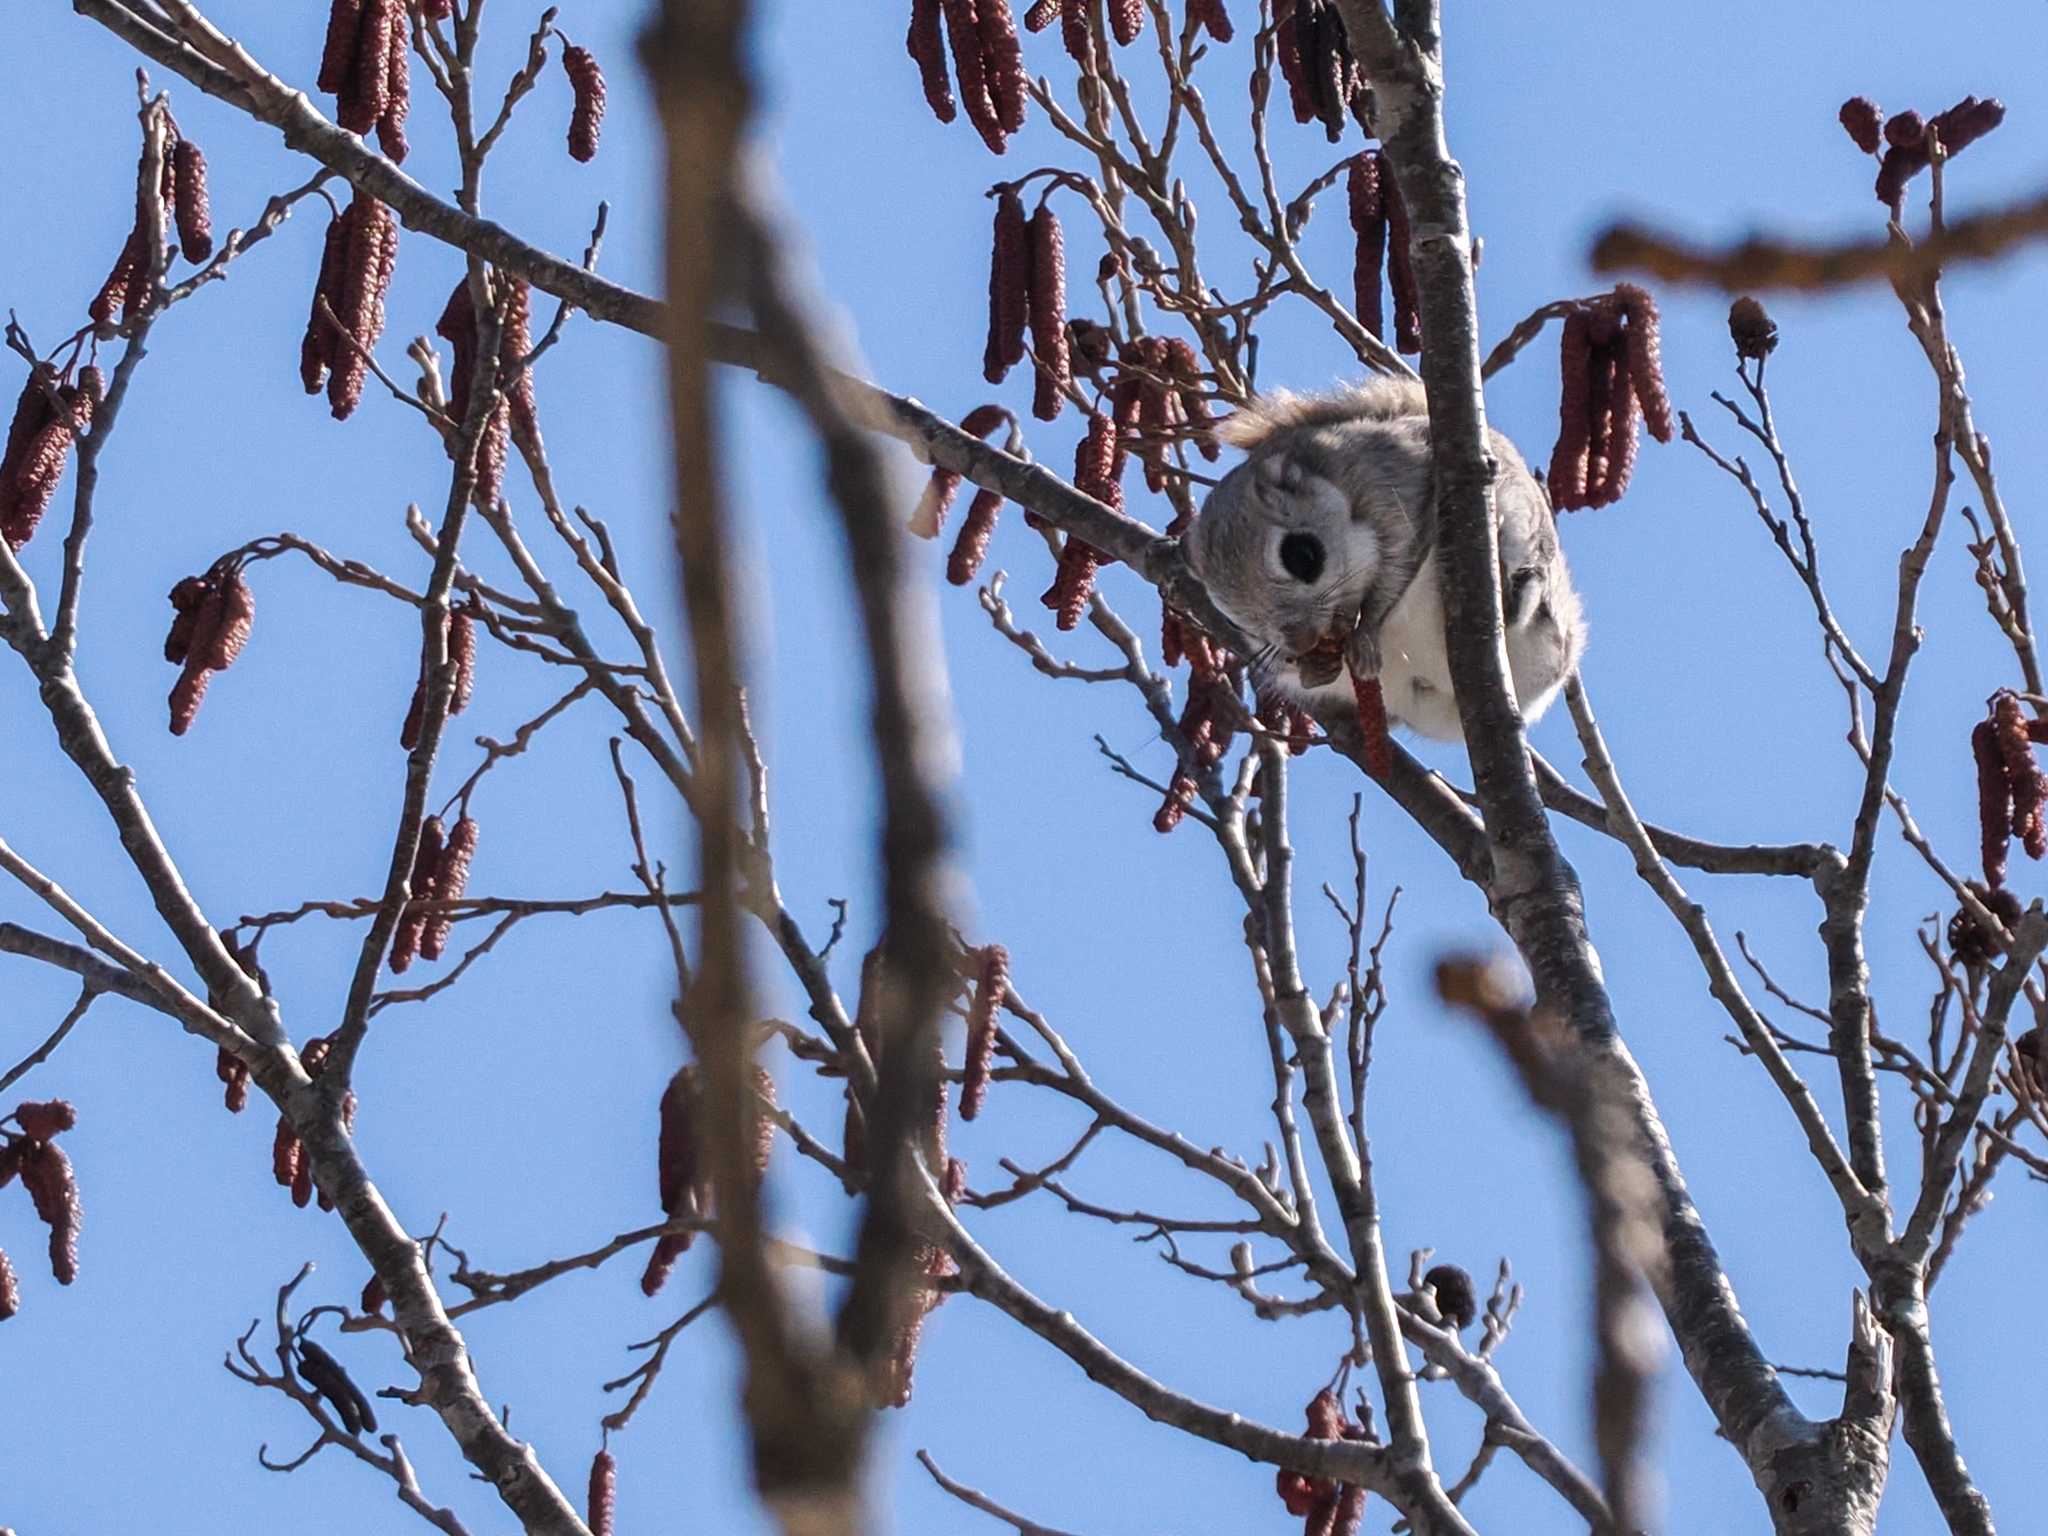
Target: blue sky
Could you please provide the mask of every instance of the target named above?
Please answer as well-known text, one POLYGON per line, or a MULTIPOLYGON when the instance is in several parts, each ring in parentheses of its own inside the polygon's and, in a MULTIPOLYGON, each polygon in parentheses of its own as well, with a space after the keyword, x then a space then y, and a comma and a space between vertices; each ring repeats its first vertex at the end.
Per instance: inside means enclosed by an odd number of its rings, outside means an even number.
MULTIPOLYGON (((396 809, 418 628, 407 612, 283 559, 258 569, 256 637, 183 741, 163 731, 165 591, 227 546, 288 528, 417 583, 426 569, 401 523, 409 499, 438 506, 446 463, 406 411, 374 393, 344 426, 298 391, 295 360, 323 222, 303 216, 158 329, 104 470, 79 672, 193 889, 216 920, 375 887, 396 809)), ((256 1444, 294 1453, 309 1437, 294 1408, 233 1381, 215 1362, 303 1260, 319 1262, 304 1299, 348 1301, 366 1273, 334 1221, 294 1209, 268 1178, 269 1117, 221 1111, 210 1050, 130 1005, 104 1001, 22 1093, 75 1099, 86 1218, 80 1283, 54 1287, 25 1200, 0 1194, 0 1240, 25 1276, 23 1314, 0 1331, 0 1522, 30 1536, 243 1525, 313 1534, 411 1520, 377 1478, 333 1453, 286 1479, 254 1466, 256 1444)), ((1903 4, 1448 8, 1450 129, 1487 250, 1478 290, 1489 340, 1541 302, 1602 287, 1583 266, 1590 232, 1623 211, 1725 239, 1755 228, 1874 234, 1870 171, 1832 120, 1847 94, 1933 112, 1967 92, 2003 97, 2011 118, 1956 166, 1953 204, 1977 207, 2041 184, 2045 24, 2036 8, 1986 7, 1937 28, 1903 4)), ((1233 896, 1199 827, 1157 837, 1148 795, 1107 772, 1093 734, 1161 776, 1171 763, 1133 697, 1035 677, 967 595, 943 600, 963 762, 958 802, 975 902, 962 927, 1010 946, 1017 984, 1133 1108, 1256 1158, 1270 1079, 1233 896)), ((443 999, 385 1013, 362 1061, 360 1137, 374 1175, 416 1232, 442 1213, 479 1266, 515 1269, 653 1219, 655 1101, 678 1056, 657 929, 643 913, 529 923, 443 999)), ((1626 501, 1563 526, 1594 629, 1585 675, 1637 807, 1650 818, 1725 840, 1846 839, 1857 772, 1803 598, 1740 494, 1686 448, 1647 445, 1626 501)), ((925 110, 902 41, 905 7, 760 4, 761 131, 819 273, 876 378, 956 417, 979 401, 989 182, 1071 157, 1038 114, 1002 162, 925 110)), ((1507 1254, 1529 1298, 1499 1363, 1530 1417, 1588 1464, 1581 1222, 1562 1147, 1481 1042, 1429 999, 1427 970, 1443 949, 1498 943, 1481 902, 1383 800, 1365 797, 1375 904, 1404 887, 1370 1107, 1391 1251, 1427 1244, 1482 1275, 1507 1254)), ((1733 1051, 1683 938, 1634 882, 1624 853, 1566 828, 1619 1015, 1764 1348, 1782 1363, 1839 1367, 1855 1278, 1830 1195, 1762 1074, 1733 1051)), ((1285 1529, 1266 1471, 1152 1425, 997 1315, 962 1299, 934 1317, 912 1407, 885 1426, 879 1480, 901 1530, 976 1528, 910 1461, 913 1448, 1045 1523, 1092 1533, 1285 1529)), ((854 904, 841 980, 875 928, 872 779, 842 560, 807 440, 781 400, 739 379, 727 393, 783 890, 820 933, 834 896, 854 904)), ((1925 511, 1934 389, 1888 293, 1771 302, 1784 336, 1770 373, 1839 614, 1867 653, 1887 630, 1896 557, 1925 511)), ((1 300, 44 345, 74 326, 128 228, 134 167, 133 57, 69 8, 42 3, 9 16, 14 89, 0 97, 1 300)), ((1050 1203, 1016 1203, 973 1224, 1012 1271, 1174 1387, 1290 1427, 1343 1341, 1331 1318, 1276 1327, 1050 1203)), ((561 24, 609 65, 612 111, 594 165, 562 154, 568 91, 551 70, 487 177, 487 212, 541 244, 579 253, 598 198, 614 203, 605 270, 651 292, 659 225, 649 101, 630 59, 641 5, 569 4, 561 24)), ((701 1250, 651 1303, 625 1260, 469 1322, 485 1388, 564 1483, 580 1489, 610 1379, 708 1283, 701 1250)), ((2047 1390, 2009 1357, 2047 1251, 2035 1191, 2009 1180, 1935 1293, 1936 1334, 1962 1448, 2008 1522, 2030 1501, 2047 1390)), ((659 357, 646 341, 575 321, 538 380, 544 425, 564 492, 610 522, 648 612, 671 611, 659 357)), ((477 892, 579 894, 631 881, 600 706, 585 704, 478 791, 477 892)), ((1965 736, 1985 694, 2014 680, 1952 529, 1931 570, 1896 782, 1957 864, 1975 844, 1965 736)), ((690 1332, 653 1399, 621 1440, 621 1529, 752 1530, 721 1331, 690 1332)), ((18 666, 0 666, 0 832, 138 944, 170 948, 18 666)), ((1951 281, 1950 319, 2022 538, 2048 465, 2037 420, 2043 258, 2032 254, 1951 281)), ((1672 1529, 1765 1530, 1746 1475, 1673 1364, 1662 1399, 1672 1529)), ((1880 1019, 1911 1039, 1931 978, 1912 933, 1941 895, 1901 844, 1885 841, 1868 933, 1880 1019)), ((1338 975, 1342 933, 1305 895, 1347 874, 1342 826, 1357 775, 1317 754, 1295 776, 1303 940, 1319 991, 1338 975)), ((1692 877, 1725 940, 1742 930, 1782 983, 1810 998, 1825 989, 1810 892, 1692 877)), ((220 228, 306 176, 270 133, 178 86, 179 122, 208 149, 220 228)), ((1725 452, 1738 444, 1707 396, 1733 382, 1720 296, 1662 295, 1671 393, 1725 452)), ((275 936, 265 957, 298 1039, 333 1027, 356 936, 311 923, 275 936)), ((984 1119, 954 1137, 979 1184, 1061 1148, 1080 1122, 1000 1086, 984 1119)), ((442 783, 559 691, 534 663, 489 650, 442 783)), ((1159 1161, 1105 1140, 1071 1178, 1087 1197, 1223 1214, 1159 1161)), ((221 2, 209 12, 288 78, 311 84, 318 8, 221 2)), ((1492 418, 1540 461, 1555 429, 1555 345, 1546 338, 1489 390, 1492 418)), ((486 1531, 508 1524, 426 1414, 390 1411, 430 1491, 486 1531)), ((1346 376, 1347 357, 1308 313, 1279 310, 1263 334, 1261 380, 1309 387, 1346 376)), ((459 262, 408 233, 392 297, 387 359, 436 319, 459 262)), ((26 1053, 72 999, 68 982, 9 960, 0 980, 0 1059, 26 1053)), ((1572 1531, 1565 1507, 1503 1458, 1468 1506, 1482 1530, 1572 1531)), ((847 1238, 844 1202, 784 1153, 774 1195, 787 1223, 831 1247, 847 1238)), ((1444 1386, 1425 1391, 1445 1473, 1461 1471, 1480 1425, 1444 1386)), ((995 548, 1028 620, 1047 566, 1034 538, 1006 523, 995 548)), ((409 170, 445 187, 453 158, 421 77, 409 170)), ((1938 1527, 1901 1443, 1883 1528, 1907 1536, 1938 1527)), ((1317 131, 1275 125, 1281 182, 1296 187, 1337 157, 1317 131)), ((1324 206, 1304 246, 1340 292, 1350 256, 1339 210, 1324 206)), ((1242 109, 1244 31, 1204 67, 1213 110, 1242 109)), ((532 16, 499 0, 485 78, 516 68, 532 16)), ((1216 199, 1203 202, 1214 279, 1241 288, 1248 272, 1216 199)), ((407 1378, 394 1348, 351 1337, 336 1350, 368 1386, 407 1378)), ((831 1131, 837 1095, 784 1073, 786 1096, 831 1131)), ((1157 610, 1126 572, 1104 588, 1144 629, 1157 610)), ((1561 714, 1534 736, 1570 772, 1578 757, 1561 714)), ((1048 463, 1070 463, 1072 419, 1030 438, 1048 463)), ((1032 69, 1069 78, 1052 34, 1026 41, 1032 69)), ((1894 1176, 1910 1170, 1913 1132, 1893 1094, 1894 1176)), ((1069 216, 1070 271, 1086 275, 1099 248, 1069 216)), ((690 864, 680 817, 656 816, 674 869, 690 864)), ((27 895, 0 891, 0 916, 50 926, 27 895)), ((46 529, 27 565, 50 584, 59 541, 46 529)), ((1810 1412, 1831 1412, 1837 1388, 1793 1383, 1810 1412)))

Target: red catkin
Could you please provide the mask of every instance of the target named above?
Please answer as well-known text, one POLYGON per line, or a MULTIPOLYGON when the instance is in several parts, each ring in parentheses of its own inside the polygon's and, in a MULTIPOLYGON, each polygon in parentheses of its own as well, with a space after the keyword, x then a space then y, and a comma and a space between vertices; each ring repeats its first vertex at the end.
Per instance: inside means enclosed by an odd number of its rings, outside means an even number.
MULTIPOLYGON (((239 656, 251 632, 255 607, 253 594, 237 565, 203 578, 187 578, 201 583, 202 592, 195 607, 190 610, 191 624, 181 628, 186 615, 182 610, 166 640, 166 657, 174 660, 173 651, 182 651, 183 669, 170 695, 170 729, 174 735, 184 735, 193 724, 214 672, 226 669, 239 656)), ((180 585, 189 601, 192 589, 180 585)), ((174 588, 173 604, 179 600, 174 588)))
POLYGON ((381 1313, 388 1302, 388 1296, 383 1282, 380 1276, 373 1274, 363 1287, 359 1303, 359 1310, 367 1315, 376 1315, 381 1313))
POLYGON ((2012 797, 1994 720, 1979 721, 1972 731, 1971 745, 1978 778, 1982 862, 1986 884, 1995 890, 2004 886, 2012 815, 2012 797))
POLYGON ((353 69, 358 35, 365 0, 333 0, 331 8, 323 55, 317 78, 317 88, 323 93, 338 94, 343 90, 353 69))
POLYGON ((238 1114, 246 1107, 250 1074, 249 1067, 224 1048, 217 1052, 216 1075, 224 1086, 224 1104, 229 1112, 238 1114))
POLYGON ((1060 224, 1049 203, 1040 203, 1030 224, 1029 319, 1037 366, 1032 414, 1041 421, 1057 419, 1065 403, 1064 392, 1072 383, 1072 365, 1066 330, 1064 242, 1060 224))
POLYGON ((394 973, 403 973, 418 955, 427 920, 422 904, 433 900, 436 877, 445 846, 445 831, 441 817, 431 816, 422 823, 409 882, 411 898, 395 931, 389 964, 394 973))
POLYGON ((4 1250, 0 1250, 0 1322, 10 1318, 18 1313, 20 1300, 18 1279, 4 1250))
POLYGON ((606 104, 606 86, 602 70, 594 56, 585 48, 565 45, 562 57, 563 66, 572 86, 574 103, 568 134, 569 153, 577 161, 586 163, 593 160, 598 150, 606 104))
POLYGON ((2030 858, 2039 859, 2048 853, 2048 824, 2044 824, 2044 808, 2048 808, 2048 782, 2035 757, 2026 720, 2019 699, 2010 692, 2001 692, 1993 702, 1993 723, 2011 801, 2010 833, 2021 840, 2030 858))
POLYGON ((1382 279, 1388 231, 1385 200, 1381 186, 1383 168, 1377 153, 1369 150, 1351 160, 1347 181, 1349 218, 1356 238, 1354 261, 1354 311, 1362 326, 1375 337, 1383 339, 1382 279))
POLYGON ((116 312, 126 313, 131 309, 130 290, 142 267, 144 252, 143 242, 138 232, 131 232, 107 278, 89 305, 89 315, 97 327, 104 329, 112 326, 116 312))
POLYGON ((181 250, 187 260, 196 263, 205 261, 212 254, 213 242, 206 162, 202 151, 192 140, 181 138, 172 151, 173 174, 175 178, 174 219, 181 250))
POLYGON ((947 579, 953 585, 967 585, 973 581, 985 559, 1004 499, 1000 493, 986 488, 979 490, 971 503, 948 559, 947 579))
POLYGON ((394 18, 403 21, 403 0, 362 0, 347 77, 337 91, 336 122, 347 131, 360 135, 371 132, 389 104, 390 64, 394 18))
POLYGON ((332 413, 337 420, 346 420, 359 403, 368 372, 368 356, 382 334, 385 321, 385 301, 394 272, 398 246, 398 225, 388 206, 358 191, 350 206, 351 220, 341 277, 341 302, 332 308, 353 342, 336 337, 326 389, 332 413))
POLYGON ((981 949, 977 979, 967 1018, 967 1036, 959 1114, 964 1121, 976 1119, 987 1096, 996 1040, 996 1019, 1008 984, 1009 958, 1006 947, 994 943, 981 949))
POLYGON ((1003 154, 1006 138, 991 91, 984 59, 982 38, 977 18, 975 0, 942 0, 942 9, 962 109, 992 153, 1003 154))
MULTIPOLYGON (((438 906, 461 900, 465 892, 470 866, 478 844, 479 826, 471 816, 463 815, 448 833, 447 844, 436 866, 433 887, 433 899, 438 906)), ((444 910, 427 919, 419 949, 422 958, 433 960, 441 958, 453 926, 453 914, 444 910)))
POLYGON ((208 641, 196 657, 197 662, 210 670, 221 671, 232 665, 243 649, 251 632, 255 607, 253 593, 239 567, 233 567, 218 580, 205 605, 216 615, 210 625, 202 624, 208 641))
POLYGON ((1061 15, 1063 45, 1069 54, 1084 71, 1090 68, 1092 40, 1092 26, 1090 18, 1090 0, 1064 0, 1061 15))
POLYGON ((1591 419, 1589 396, 1591 361, 1591 316, 1581 307, 1564 317, 1560 353, 1560 433, 1551 458, 1548 474, 1550 498, 1556 511, 1573 510, 1587 505, 1591 419))
MULTIPOLYGON (((1275 41, 1278 65, 1288 87, 1291 111, 1297 123, 1305 124, 1317 118, 1316 99, 1310 90, 1306 64, 1301 45, 1301 32, 1296 9, 1291 7, 1284 11, 1276 9, 1275 41)), ((1295 0, 1295 5, 1305 9, 1308 0, 1295 0)))
POLYGON ((521 440, 530 443, 540 440, 532 370, 524 364, 533 347, 531 332, 531 289, 527 280, 501 272, 497 275, 502 299, 499 355, 501 368, 507 380, 505 385, 510 427, 521 440))
POLYGON ((1009 0, 976 0, 976 12, 985 72, 1000 128, 1007 134, 1019 131, 1025 122, 1028 99, 1028 78, 1009 0))
POLYGON ((601 1449, 594 1457, 590 1471, 587 1503, 588 1525, 592 1536, 614 1536, 616 1495, 616 1461, 609 1449, 601 1449))
POLYGON ((1673 441, 1674 432, 1672 411, 1662 372, 1658 309, 1652 296, 1637 284, 1621 283, 1614 290, 1626 323, 1625 332, 1628 367, 1634 394, 1651 435, 1664 444, 1673 441))
POLYGON ((1224 0, 1189 0, 1188 15, 1200 26, 1205 27, 1218 43, 1229 43, 1234 35, 1234 29, 1225 9, 1224 0))
POLYGON ((999 188, 993 225, 989 293, 989 327, 984 356, 984 379, 997 385, 1024 355, 1024 340, 1033 288, 1032 231, 1026 220, 1021 199, 1013 187, 999 188))
POLYGON ((346 267, 354 206, 329 221, 306 331, 302 340, 300 371, 302 384, 309 395, 322 391, 335 355, 337 340, 333 324, 322 314, 322 302, 337 315, 341 314, 343 277, 346 267))
POLYGON ((1400 352, 1419 353, 1422 345, 1419 287, 1412 267, 1411 228, 1407 211, 1396 180, 1383 163, 1380 185, 1387 218, 1388 238, 1388 277, 1394 312, 1395 344, 1400 352))
POLYGON ((1881 110, 1868 98, 1857 96, 1845 101, 1839 110, 1838 118, 1845 131, 1864 153, 1876 154, 1880 146, 1881 126, 1881 110))
POLYGON ((948 1252, 928 1243, 921 1250, 918 1267, 925 1284, 899 1303, 902 1309, 891 1354, 874 1389, 873 1398, 876 1407, 904 1407, 911 1400, 915 1361, 926 1319, 946 1295, 934 1283, 958 1272, 948 1252))
POLYGON ((389 24, 391 31, 385 62, 386 72, 385 105, 376 122, 377 141, 388 158, 401 164, 410 152, 404 129, 410 106, 409 34, 406 5, 401 1, 393 5, 389 24))
POLYGON ((1181 416, 1189 427, 1196 447, 1205 459, 1214 462, 1220 455, 1220 448, 1213 430, 1213 415, 1203 387, 1201 366, 1191 345, 1183 339, 1175 338, 1166 343, 1166 369, 1175 382, 1181 416))
POLYGON ((74 440, 88 426, 103 388, 97 369, 89 367, 80 371, 79 384, 59 387, 57 405, 52 407, 33 374, 29 384, 39 399, 19 401, 4 459, 0 459, 0 535, 17 551, 31 539, 52 500, 74 440))
POLYGON ((1044 30, 1060 18, 1063 8, 1062 0, 1036 0, 1024 17, 1025 28, 1034 34, 1044 30))
POLYGON ((1376 779, 1385 780, 1392 771, 1392 748, 1382 688, 1377 677, 1362 678, 1353 673, 1352 682, 1364 744, 1364 762, 1368 772, 1376 779))
POLYGON ((53 1276, 60 1284, 69 1285, 76 1281, 78 1264, 77 1239, 83 1214, 75 1172, 65 1151, 53 1142, 29 1139, 20 1155, 19 1171, 23 1186, 29 1190, 38 1217, 49 1227, 49 1254, 53 1276))
POLYGON ((1129 45, 1138 37, 1143 28, 1145 13, 1144 0, 1108 0, 1108 9, 1112 31, 1119 45, 1129 45))
POLYGON ((945 61, 939 0, 912 0, 911 20, 906 40, 907 51, 918 67, 925 100, 941 123, 950 123, 956 118, 957 110, 945 61))
MULTIPOLYGON (((657 1171, 660 1202, 664 1215, 672 1219, 697 1215, 696 1190, 700 1176, 696 1142, 697 1094, 694 1069, 685 1065, 670 1079, 660 1102, 657 1171)), ((678 1257, 690 1247, 694 1235, 686 1231, 659 1237, 642 1277, 641 1290, 650 1297, 660 1292, 678 1257)))
POLYGON ((476 624, 472 607, 466 605, 454 611, 450 619, 448 649, 454 668, 454 686, 449 708, 449 714, 460 714, 466 709, 473 693, 477 647, 476 624))
MULTIPOLYGON (((959 473, 941 466, 935 466, 925 489, 907 524, 908 531, 922 538, 935 538, 942 529, 963 479, 959 473)), ((971 410, 962 420, 960 429, 977 438, 984 438, 999 425, 1014 421, 1008 411, 998 404, 988 403, 971 410)), ((981 495, 996 495, 996 504, 1000 506, 1001 496, 985 491, 981 495)))

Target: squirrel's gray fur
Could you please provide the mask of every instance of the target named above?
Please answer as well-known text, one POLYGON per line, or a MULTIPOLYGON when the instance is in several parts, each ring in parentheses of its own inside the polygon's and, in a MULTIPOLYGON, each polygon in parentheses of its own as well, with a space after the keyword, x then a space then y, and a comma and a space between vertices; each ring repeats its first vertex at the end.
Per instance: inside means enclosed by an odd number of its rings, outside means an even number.
MULTIPOLYGON (((1389 718, 1426 736, 1457 740, 1463 735, 1450 681, 1436 563, 1435 494, 1426 403, 1421 386, 1412 380, 1377 380, 1325 395, 1271 394, 1256 400, 1223 423, 1220 436, 1249 455, 1211 493, 1185 540, 1190 563, 1220 607, 1262 645, 1250 662, 1259 687, 1305 700, 1328 688, 1350 694, 1344 671, 1325 655, 1303 659, 1322 639, 1340 635, 1353 670, 1380 678, 1389 718)), ((1499 466, 1495 487, 1507 651, 1515 692, 1525 720, 1540 716, 1582 656, 1587 632, 1543 488, 1506 436, 1490 430, 1489 446, 1499 466)))

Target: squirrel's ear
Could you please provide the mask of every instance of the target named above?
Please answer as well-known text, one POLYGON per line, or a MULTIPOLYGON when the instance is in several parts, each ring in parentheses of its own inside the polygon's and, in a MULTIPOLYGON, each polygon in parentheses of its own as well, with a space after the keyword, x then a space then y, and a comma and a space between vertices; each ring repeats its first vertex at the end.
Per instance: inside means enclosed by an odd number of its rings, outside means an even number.
POLYGON ((1303 482, 1304 473, 1299 463, 1285 454, 1273 454, 1260 459, 1255 466, 1254 473, 1261 489, 1274 489, 1292 492, 1298 490, 1303 482))

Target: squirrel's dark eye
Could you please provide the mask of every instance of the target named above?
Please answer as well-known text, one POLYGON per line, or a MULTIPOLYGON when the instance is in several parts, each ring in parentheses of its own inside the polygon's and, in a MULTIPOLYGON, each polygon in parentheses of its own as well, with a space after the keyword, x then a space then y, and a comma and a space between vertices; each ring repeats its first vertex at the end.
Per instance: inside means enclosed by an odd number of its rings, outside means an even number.
POLYGON ((1312 535, 1294 532, 1282 538, 1279 548, 1280 563, 1289 574, 1306 585, 1316 583, 1323 571, 1326 557, 1322 543, 1312 535))

